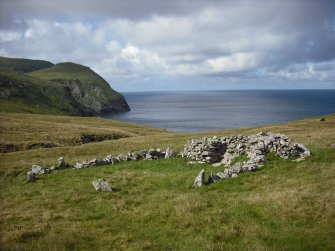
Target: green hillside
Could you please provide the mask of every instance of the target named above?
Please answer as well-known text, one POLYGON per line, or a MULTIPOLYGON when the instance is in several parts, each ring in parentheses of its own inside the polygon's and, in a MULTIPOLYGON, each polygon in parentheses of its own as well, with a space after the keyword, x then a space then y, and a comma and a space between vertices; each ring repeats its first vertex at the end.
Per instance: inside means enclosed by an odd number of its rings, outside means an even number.
POLYGON ((22 112, 46 114, 59 114, 87 116, 97 115, 107 113, 124 112, 129 111, 129 107, 123 96, 111 88, 109 84, 101 77, 89 68, 78 64, 70 63, 62 63, 55 65, 50 63, 47 68, 40 66, 44 65, 40 61, 21 59, 8 59, 2 58, 6 63, 8 67, 2 67, 0 71, 0 111, 7 112, 22 112), (21 69, 29 69, 41 69, 27 73, 21 69), (28 65, 31 61, 32 65, 28 65), (12 69, 20 69, 15 71, 12 69))
POLYGON ((28 148, 18 151, 0 154, 0 250, 183 250, 333 250, 335 245, 335 149, 331 145, 335 143, 335 115, 325 116, 325 121, 321 122, 316 117, 287 123, 259 127, 190 134, 172 132, 104 119, 45 115, 0 113, 0 138, 9 145, 29 145, 40 142, 48 142, 56 144, 53 148, 28 148), (196 189, 189 188, 200 169, 205 169, 206 173, 222 171, 223 167, 214 167, 210 165, 187 165, 188 160, 180 158, 151 161, 132 161, 77 170, 68 169, 41 176, 36 182, 25 184, 26 174, 33 163, 48 167, 57 163, 57 158, 62 156, 70 163, 124 153, 153 148, 170 148, 181 151, 187 140, 199 139, 205 136, 250 135, 261 131, 282 133, 309 148, 313 154, 304 161, 298 162, 283 159, 270 155, 264 167, 255 172, 240 174, 237 178, 221 180, 214 184, 196 189), (83 134, 110 135, 116 134, 119 138, 84 144, 77 144, 73 142, 83 134), (103 177, 116 189, 116 193, 97 193, 90 182, 103 177))
POLYGON ((34 71, 46 68, 53 66, 51 62, 40 60, 25 59, 11 58, 1 57, 0 55, 0 70, 8 70, 20 72, 25 73, 34 71))

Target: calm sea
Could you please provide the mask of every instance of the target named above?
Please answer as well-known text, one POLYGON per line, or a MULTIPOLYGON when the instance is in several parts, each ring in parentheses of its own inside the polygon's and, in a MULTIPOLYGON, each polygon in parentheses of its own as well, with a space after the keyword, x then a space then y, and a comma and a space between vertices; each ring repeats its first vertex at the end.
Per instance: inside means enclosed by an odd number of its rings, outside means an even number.
POLYGON ((151 92, 123 93, 126 99, 131 108, 131 112, 123 114, 111 115, 104 116, 112 119, 163 128, 168 130, 194 132, 194 131, 215 130, 231 128, 249 127, 268 124, 286 122, 312 116, 319 116, 331 113, 335 113, 335 90, 260 90, 255 91, 213 91, 191 92, 151 92))

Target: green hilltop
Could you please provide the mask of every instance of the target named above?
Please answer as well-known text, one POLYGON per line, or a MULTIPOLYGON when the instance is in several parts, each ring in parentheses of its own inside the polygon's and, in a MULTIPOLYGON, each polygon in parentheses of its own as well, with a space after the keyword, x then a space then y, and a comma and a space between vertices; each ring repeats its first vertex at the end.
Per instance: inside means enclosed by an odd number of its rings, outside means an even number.
POLYGON ((23 59, 15 59, 0 57, 0 111, 7 112, 21 112, 47 114, 90 116, 111 113, 125 112, 130 110, 129 106, 122 95, 111 88, 109 84, 101 77, 88 67, 72 63, 62 63, 54 65, 47 61, 23 59))
POLYGON ((46 68, 53 66, 54 65, 50 62, 42 60, 22 59, 16 58, 12 58, 0 57, 0 69, 4 70, 8 70, 26 73, 46 68))

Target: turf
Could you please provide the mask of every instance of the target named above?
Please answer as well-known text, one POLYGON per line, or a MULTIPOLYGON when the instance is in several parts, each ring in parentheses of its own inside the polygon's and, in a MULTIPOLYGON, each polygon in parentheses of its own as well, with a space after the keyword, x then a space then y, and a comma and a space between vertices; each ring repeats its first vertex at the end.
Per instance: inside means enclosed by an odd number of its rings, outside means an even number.
POLYGON ((332 250, 335 246, 335 194, 333 190, 335 183, 335 149, 329 146, 335 142, 335 115, 326 116, 326 122, 320 122, 317 117, 289 123, 253 128, 191 134, 171 132, 101 119, 58 116, 3 114, 1 118, 1 137, 12 143, 30 141, 29 131, 38 138, 46 131, 50 132, 52 140, 71 138, 76 128, 81 128, 81 133, 90 132, 94 127, 101 133, 111 130, 120 130, 129 133, 128 137, 81 145, 73 145, 65 139, 63 145, 56 148, 27 150, 0 154, 1 172, 1 249, 6 250, 276 250, 332 250), (187 139, 216 135, 251 134, 260 131, 268 131, 285 133, 296 141, 304 144, 312 150, 312 156, 301 163, 281 159, 273 155, 268 156, 269 162, 260 170, 253 173, 245 173, 234 179, 222 180, 214 184, 196 189, 189 188, 197 174, 203 167, 207 174, 223 169, 206 165, 188 166, 187 160, 180 158, 168 160, 129 162, 79 170, 65 170, 42 176, 36 183, 23 184, 26 172, 33 162, 48 166, 56 163, 57 157, 62 156, 71 163, 81 160, 155 147, 171 147, 180 151, 187 139), (118 191, 114 193, 96 193, 91 184, 92 180, 104 177, 118 191), (44 122, 38 128, 33 127, 34 121, 44 122), (21 128, 20 133, 14 131, 5 128, 21 128), (66 128, 72 132, 66 134, 66 128), (23 136, 15 138, 18 133, 23 136))

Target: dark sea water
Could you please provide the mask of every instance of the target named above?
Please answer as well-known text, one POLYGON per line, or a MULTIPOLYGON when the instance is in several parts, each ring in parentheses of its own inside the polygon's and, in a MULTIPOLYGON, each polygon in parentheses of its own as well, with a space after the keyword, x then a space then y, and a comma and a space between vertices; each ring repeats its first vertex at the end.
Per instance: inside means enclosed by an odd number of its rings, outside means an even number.
POLYGON ((290 121, 313 116, 319 116, 331 113, 335 113, 335 90, 258 90, 256 91, 222 91, 188 92, 151 92, 125 93, 124 95, 132 111, 124 114, 110 115, 105 116, 105 117, 117 120, 153 126, 170 130, 192 132, 196 131, 213 130, 232 128, 249 127, 290 121))

